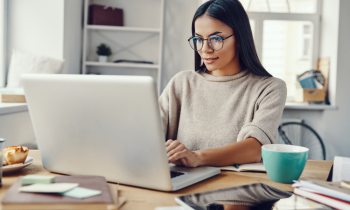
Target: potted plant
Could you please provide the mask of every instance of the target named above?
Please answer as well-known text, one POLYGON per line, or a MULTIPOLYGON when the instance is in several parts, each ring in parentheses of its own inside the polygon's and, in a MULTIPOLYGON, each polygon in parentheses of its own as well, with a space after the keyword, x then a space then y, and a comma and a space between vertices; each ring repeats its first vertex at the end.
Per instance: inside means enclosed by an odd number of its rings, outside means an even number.
POLYGON ((107 57, 111 55, 112 54, 111 50, 109 46, 103 43, 101 44, 97 47, 97 51, 96 52, 99 56, 99 62, 107 62, 107 57))

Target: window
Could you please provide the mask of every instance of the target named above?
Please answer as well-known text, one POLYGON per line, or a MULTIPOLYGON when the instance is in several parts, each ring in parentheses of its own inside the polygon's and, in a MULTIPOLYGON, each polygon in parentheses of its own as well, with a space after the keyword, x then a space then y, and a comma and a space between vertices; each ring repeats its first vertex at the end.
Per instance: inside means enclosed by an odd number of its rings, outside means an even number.
POLYGON ((6 0, 4 1, 0 1, 0 88, 5 86, 5 76, 6 71, 5 62, 6 44, 5 40, 6 36, 6 10, 7 2, 6 0))
POLYGON ((296 96, 297 81, 295 77, 305 71, 313 69, 317 69, 319 39, 320 13, 321 0, 240 0, 247 12, 249 17, 258 54, 264 67, 274 76, 282 79, 286 82, 288 91, 287 101, 293 101, 296 96))

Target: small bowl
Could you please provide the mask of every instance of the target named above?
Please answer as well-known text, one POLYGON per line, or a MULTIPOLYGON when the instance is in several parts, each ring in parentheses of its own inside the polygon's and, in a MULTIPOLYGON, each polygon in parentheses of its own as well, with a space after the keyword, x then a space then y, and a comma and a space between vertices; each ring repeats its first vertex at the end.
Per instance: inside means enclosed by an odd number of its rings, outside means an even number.
POLYGON ((280 183, 293 183, 293 180, 298 180, 300 176, 303 171, 308 157, 308 153, 309 149, 305 147, 292 145, 278 144, 271 144, 267 145, 262 145, 262 157, 265 168, 268 175, 271 180, 280 183))

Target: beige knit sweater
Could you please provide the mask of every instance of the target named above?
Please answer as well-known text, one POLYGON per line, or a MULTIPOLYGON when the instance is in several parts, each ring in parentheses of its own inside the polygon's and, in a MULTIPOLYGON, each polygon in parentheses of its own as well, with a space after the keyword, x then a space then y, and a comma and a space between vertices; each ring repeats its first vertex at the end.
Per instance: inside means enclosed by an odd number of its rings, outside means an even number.
POLYGON ((198 150, 221 147, 252 137, 256 138, 262 144, 269 144, 274 143, 277 135, 277 130, 285 104, 287 92, 285 82, 279 79, 272 77, 263 77, 252 74, 245 70, 231 76, 216 77, 207 73, 191 71, 182 71, 175 75, 170 81, 159 98, 160 109, 163 122, 166 140, 170 139, 177 140, 184 144, 190 150, 198 150))

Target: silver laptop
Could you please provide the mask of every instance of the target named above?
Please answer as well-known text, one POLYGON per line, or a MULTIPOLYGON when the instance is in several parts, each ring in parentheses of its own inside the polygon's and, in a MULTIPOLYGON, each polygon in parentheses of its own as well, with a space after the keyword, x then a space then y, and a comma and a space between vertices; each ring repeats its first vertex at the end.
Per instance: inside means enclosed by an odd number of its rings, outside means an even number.
POLYGON ((100 175, 105 177, 108 181, 164 191, 175 191, 220 173, 220 169, 213 167, 201 167, 193 168, 179 167, 168 163, 164 136, 158 103, 158 98, 153 78, 146 76, 113 76, 91 75, 72 75, 28 74, 23 76, 22 80, 29 111, 34 129, 44 168, 52 172, 74 175, 100 175))

